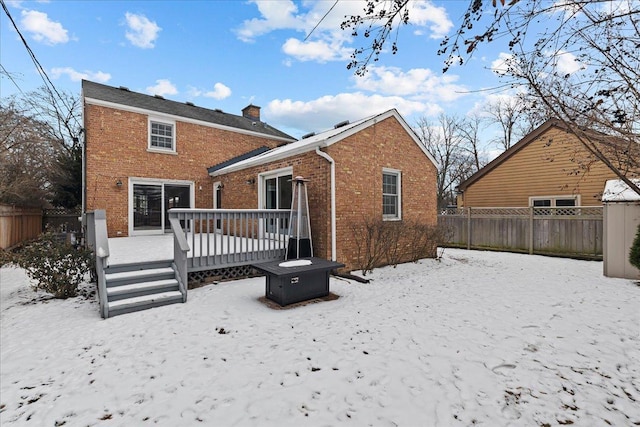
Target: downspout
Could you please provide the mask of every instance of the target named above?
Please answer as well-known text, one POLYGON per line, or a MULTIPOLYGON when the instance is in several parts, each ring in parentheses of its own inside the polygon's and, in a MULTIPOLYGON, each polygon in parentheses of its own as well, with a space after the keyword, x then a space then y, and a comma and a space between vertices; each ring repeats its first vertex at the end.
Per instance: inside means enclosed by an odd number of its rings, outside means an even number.
POLYGON ((335 262, 337 250, 336 249, 336 207, 335 184, 335 161, 331 156, 324 152, 320 150, 320 147, 316 147, 316 154, 317 154, 325 159, 330 163, 331 167, 330 171, 331 187, 331 260, 335 262))

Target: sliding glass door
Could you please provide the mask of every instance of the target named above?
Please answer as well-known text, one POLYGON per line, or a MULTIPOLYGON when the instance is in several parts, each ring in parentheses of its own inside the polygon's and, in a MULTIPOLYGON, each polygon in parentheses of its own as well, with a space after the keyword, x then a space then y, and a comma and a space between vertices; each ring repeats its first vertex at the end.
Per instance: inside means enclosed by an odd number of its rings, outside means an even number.
POLYGON ((131 223, 130 230, 133 234, 157 234, 170 231, 170 224, 168 218, 168 210, 172 208, 188 208, 192 207, 192 184, 186 184, 167 183, 159 181, 151 181, 149 182, 132 182, 131 187, 130 222, 131 223))
MULTIPOLYGON (((263 190, 262 195, 263 209, 290 209, 292 200, 292 174, 290 170, 282 171, 281 172, 262 176, 262 183, 263 190)), ((266 232, 272 233, 276 232, 278 228, 286 231, 288 227, 288 219, 282 220, 278 223, 273 219, 268 219, 266 225, 266 232)))

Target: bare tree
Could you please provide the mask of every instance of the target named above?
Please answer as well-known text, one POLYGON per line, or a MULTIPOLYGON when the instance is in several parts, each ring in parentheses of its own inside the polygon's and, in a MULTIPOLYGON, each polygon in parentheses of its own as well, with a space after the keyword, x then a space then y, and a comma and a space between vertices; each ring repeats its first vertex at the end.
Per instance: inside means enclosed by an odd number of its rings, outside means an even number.
POLYGON ((0 202, 25 206, 41 206, 49 197, 50 184, 48 178, 53 166, 58 147, 45 137, 46 131, 46 125, 30 115, 18 106, 14 99, 0 103, 0 202))
POLYGON ((424 117, 418 120, 417 127, 417 133, 427 150, 435 159, 438 164, 437 187, 438 205, 440 209, 456 201, 455 187, 477 170, 475 165, 476 161, 473 154, 460 130, 466 127, 463 120, 454 116, 443 115, 439 116, 435 123, 424 117))
POLYGON ((516 142, 524 136, 520 131, 518 124, 526 114, 524 104, 516 97, 507 96, 503 97, 497 97, 490 100, 485 104, 484 109, 488 117, 488 121, 492 124, 497 124, 501 132, 500 136, 496 138, 492 141, 498 146, 506 151, 516 142))
POLYGON ((42 87, 40 90, 26 94, 19 98, 14 97, 3 99, 0 105, 0 202, 27 205, 43 205, 47 202, 62 207, 76 207, 81 203, 82 185, 82 129, 79 119, 80 97, 60 92, 53 93, 42 87))
MULTIPOLYGON (((586 150, 604 164, 639 195, 640 189, 630 178, 640 175, 640 84, 640 56, 637 52, 640 45, 640 2, 633 0, 610 1, 606 0, 566 0, 559 2, 544 0, 470 0, 468 9, 454 35, 443 40, 439 53, 445 56, 445 72, 455 63, 462 64, 485 44, 500 45, 509 55, 502 71, 505 79, 511 79, 505 86, 524 85, 532 101, 532 108, 538 108, 561 121, 565 128, 574 135, 586 150)), ((349 17, 342 27, 355 30, 367 30, 372 37, 370 47, 356 50, 348 67, 355 68, 357 74, 363 74, 371 60, 376 60, 393 31, 410 21, 408 5, 410 0, 370 1, 362 15, 349 17)), ((399 48, 394 40, 391 51, 395 51, 399 48)))
POLYGON ((461 121, 458 125, 458 134, 462 141, 461 148, 470 155, 473 162, 473 174, 481 168, 487 163, 487 156, 481 148, 481 144, 480 133, 483 126, 483 119, 477 115, 471 115, 461 120, 461 121))

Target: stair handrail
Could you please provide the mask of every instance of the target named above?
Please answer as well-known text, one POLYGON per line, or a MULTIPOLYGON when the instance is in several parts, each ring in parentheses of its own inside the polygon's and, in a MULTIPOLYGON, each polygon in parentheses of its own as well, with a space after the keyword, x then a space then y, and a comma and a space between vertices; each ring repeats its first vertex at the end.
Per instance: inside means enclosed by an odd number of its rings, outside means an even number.
POLYGON ((187 287, 188 279, 187 254, 190 249, 183 229, 176 215, 169 210, 169 220, 174 238, 174 263, 180 292, 182 293, 184 303, 187 299, 187 287))
POLYGON ((92 216, 86 216, 89 220, 93 219, 93 224, 88 227, 94 234, 89 240, 94 246, 94 250, 96 265, 96 271, 100 309, 101 316, 106 319, 108 316, 107 289, 106 284, 105 267, 107 266, 109 254, 108 233, 107 234, 106 214, 106 210, 95 210, 92 216))

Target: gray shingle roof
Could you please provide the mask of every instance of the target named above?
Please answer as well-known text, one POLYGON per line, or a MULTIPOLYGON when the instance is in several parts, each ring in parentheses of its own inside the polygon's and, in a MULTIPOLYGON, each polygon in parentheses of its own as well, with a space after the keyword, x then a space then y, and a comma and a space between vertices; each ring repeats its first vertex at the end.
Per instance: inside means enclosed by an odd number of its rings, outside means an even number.
POLYGON ((233 158, 220 163, 209 168, 208 169, 208 173, 211 173, 223 168, 239 162, 255 156, 269 151, 269 147, 263 146, 248 152, 240 155, 233 158))
POLYGON ((89 81, 83 79, 82 84, 83 97, 88 98, 163 113, 211 123, 219 125, 262 134, 266 136, 273 137, 295 141, 295 138, 263 122, 250 119, 239 115, 235 115, 216 110, 212 110, 185 103, 170 100, 131 91, 125 88, 117 88, 89 81))

